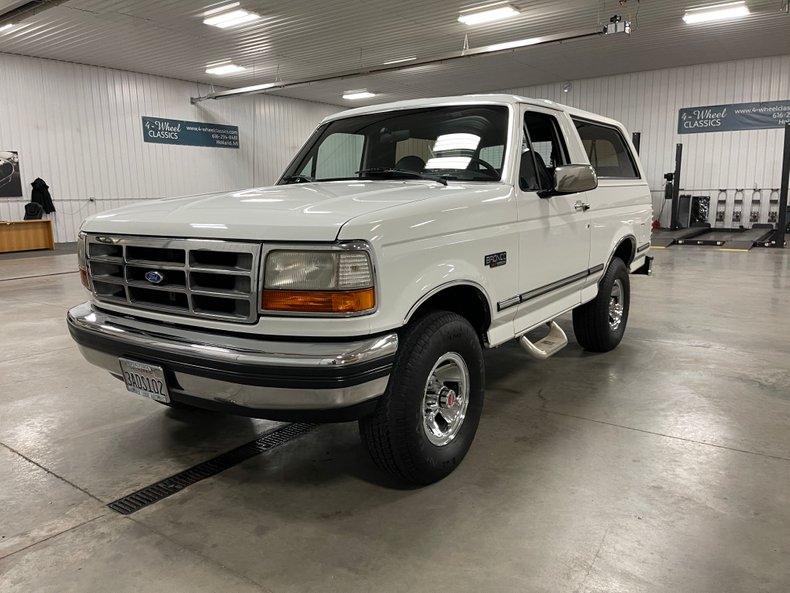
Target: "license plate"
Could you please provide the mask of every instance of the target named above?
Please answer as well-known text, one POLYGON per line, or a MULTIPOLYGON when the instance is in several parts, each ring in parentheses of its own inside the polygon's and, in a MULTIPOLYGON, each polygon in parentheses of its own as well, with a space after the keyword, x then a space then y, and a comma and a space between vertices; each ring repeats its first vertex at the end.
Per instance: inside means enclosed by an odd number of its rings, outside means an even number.
POLYGON ((162 367, 127 359, 121 358, 119 360, 125 384, 128 391, 154 400, 161 403, 170 403, 170 398, 162 367))

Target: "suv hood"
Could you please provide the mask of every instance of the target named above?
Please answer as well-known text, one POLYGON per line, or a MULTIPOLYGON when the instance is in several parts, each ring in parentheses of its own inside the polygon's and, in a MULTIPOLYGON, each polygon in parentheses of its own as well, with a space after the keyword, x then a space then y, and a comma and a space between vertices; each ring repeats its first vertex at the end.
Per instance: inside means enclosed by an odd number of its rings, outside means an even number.
POLYGON ((380 210, 437 196, 436 192, 457 191, 463 188, 460 184, 445 186, 429 181, 416 180, 380 181, 359 180, 283 185, 223 193, 145 201, 138 204, 104 212, 91 216, 84 222, 82 230, 87 232, 175 237, 212 238, 264 241, 334 241, 341 227, 352 218, 380 210))

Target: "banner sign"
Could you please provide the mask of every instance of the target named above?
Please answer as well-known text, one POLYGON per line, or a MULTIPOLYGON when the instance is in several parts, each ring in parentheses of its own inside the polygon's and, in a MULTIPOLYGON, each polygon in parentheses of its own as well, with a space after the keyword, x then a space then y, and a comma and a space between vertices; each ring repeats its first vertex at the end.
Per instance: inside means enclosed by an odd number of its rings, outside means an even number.
POLYGON ((225 148, 239 148, 239 130, 236 126, 142 116, 144 142, 153 143, 225 148))
POLYGON ((790 101, 767 101, 759 102, 684 108, 679 109, 678 134, 685 134, 779 128, 790 122, 790 101))

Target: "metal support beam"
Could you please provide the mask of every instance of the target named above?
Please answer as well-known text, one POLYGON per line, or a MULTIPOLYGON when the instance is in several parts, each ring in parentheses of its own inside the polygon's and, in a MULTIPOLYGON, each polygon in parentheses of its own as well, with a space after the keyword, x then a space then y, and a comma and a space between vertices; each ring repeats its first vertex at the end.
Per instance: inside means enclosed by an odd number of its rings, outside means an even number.
POLYGON ((469 59, 484 55, 496 55, 515 52, 530 47, 593 37, 599 37, 603 35, 602 29, 597 28, 578 30, 528 39, 510 44, 499 44, 463 50, 459 53, 444 54, 433 58, 394 65, 383 65, 360 70, 356 70, 334 73, 314 78, 297 81, 280 81, 209 93, 205 95, 191 98, 191 103, 195 104, 208 99, 219 99, 237 96, 262 93, 335 80, 401 71, 422 66, 446 63, 463 59, 469 59))
POLYGON ((68 0, 34 0, 22 3, 14 8, 0 14, 0 26, 8 24, 18 24, 25 19, 29 18, 44 11, 62 4, 68 0))
POLYGON ((783 160, 781 183, 779 202, 778 226, 775 233, 773 246, 777 248, 784 248, 787 222, 788 198, 788 185, 790 182, 790 123, 785 125, 783 160))
POLYGON ((671 211, 671 217, 670 226, 671 230, 676 230, 682 227, 678 219, 679 215, 679 196, 681 176, 682 160, 682 155, 683 145, 679 142, 676 146, 675 169, 673 179, 674 186, 673 184, 671 211))

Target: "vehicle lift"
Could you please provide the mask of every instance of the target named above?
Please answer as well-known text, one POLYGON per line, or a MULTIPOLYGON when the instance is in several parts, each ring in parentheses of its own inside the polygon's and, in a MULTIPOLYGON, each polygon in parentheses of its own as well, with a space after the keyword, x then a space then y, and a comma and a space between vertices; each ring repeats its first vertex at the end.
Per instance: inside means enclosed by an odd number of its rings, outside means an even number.
POLYGON ((685 240, 694 238, 710 230, 710 225, 706 223, 693 223, 687 227, 681 225, 679 220, 680 202, 680 178, 681 174, 683 145, 679 143, 676 145, 675 170, 664 175, 666 182, 664 199, 671 202, 671 212, 670 225, 668 229, 664 228, 654 229, 651 241, 651 247, 660 248, 665 248, 685 240))
POLYGON ((786 124, 785 131, 781 188, 770 190, 768 224, 759 223, 760 212, 763 190, 755 188, 752 192, 748 221, 753 224, 750 229, 741 225, 744 215, 744 189, 736 189, 733 203, 732 222, 740 225, 735 228, 723 228, 727 201, 727 189, 719 189, 715 208, 710 211, 716 226, 712 227, 708 222, 692 222, 688 227, 684 227, 679 220, 680 200, 679 192, 682 154, 682 144, 677 144, 675 171, 665 175, 666 181, 665 198, 672 203, 670 229, 657 229, 653 231, 652 247, 665 248, 671 245, 702 245, 717 246, 723 251, 748 251, 755 246, 784 248, 788 223, 788 179, 790 175, 790 124, 786 124))

